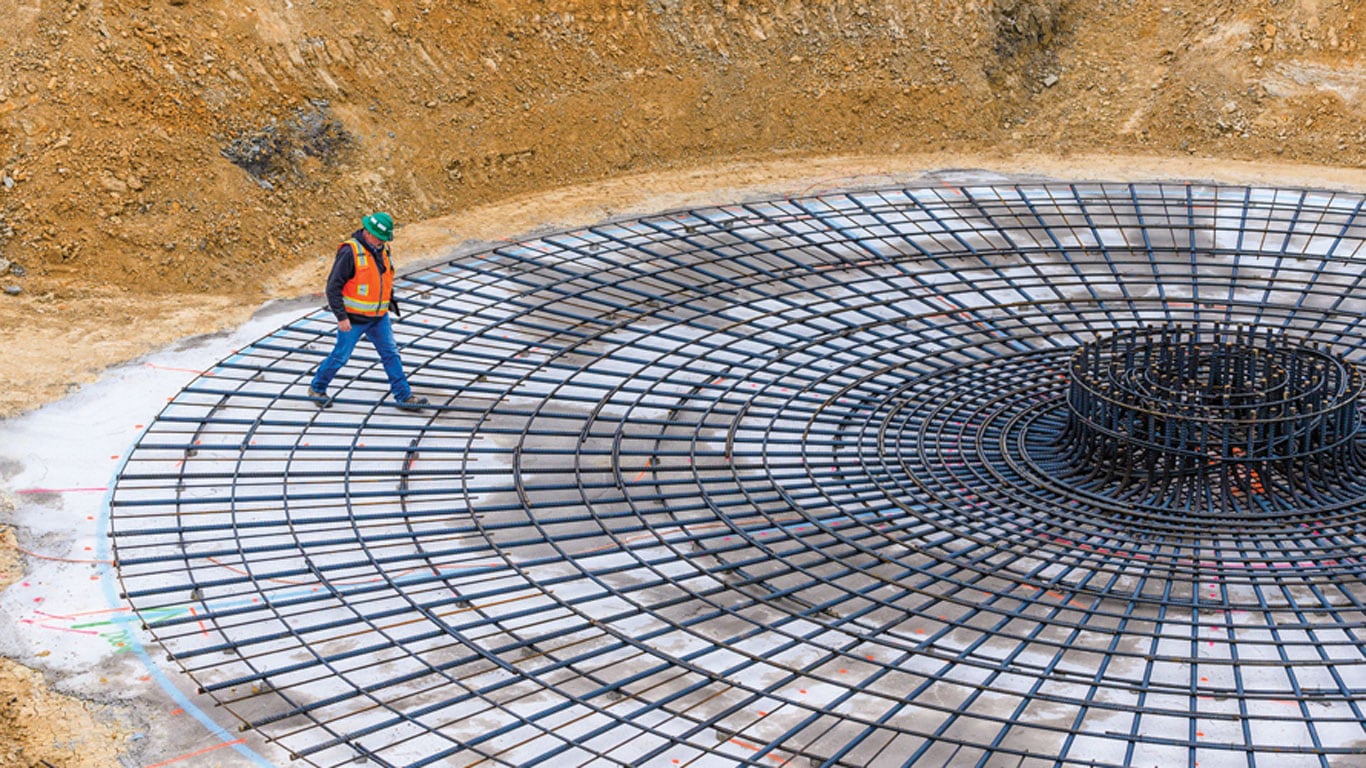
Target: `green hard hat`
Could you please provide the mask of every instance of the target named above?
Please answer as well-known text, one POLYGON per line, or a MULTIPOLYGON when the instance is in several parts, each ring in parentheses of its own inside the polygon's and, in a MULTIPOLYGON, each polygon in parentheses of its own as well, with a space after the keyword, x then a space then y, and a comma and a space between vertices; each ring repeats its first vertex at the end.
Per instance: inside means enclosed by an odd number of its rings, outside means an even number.
POLYGON ((389 243, 393 238, 394 223, 391 216, 384 212, 376 212, 363 218, 362 223, 365 230, 380 240, 389 243))

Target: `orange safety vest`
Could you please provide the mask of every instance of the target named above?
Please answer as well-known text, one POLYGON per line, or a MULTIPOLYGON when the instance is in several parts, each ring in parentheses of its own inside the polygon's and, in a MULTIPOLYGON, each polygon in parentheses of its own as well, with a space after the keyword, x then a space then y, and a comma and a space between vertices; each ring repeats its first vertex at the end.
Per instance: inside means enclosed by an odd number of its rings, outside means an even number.
POLYGON ((355 275, 342 287, 343 304, 348 313, 367 316, 381 316, 387 313, 392 293, 394 271, 388 246, 382 249, 385 271, 381 273, 370 252, 355 238, 342 243, 352 248, 355 262, 355 275))

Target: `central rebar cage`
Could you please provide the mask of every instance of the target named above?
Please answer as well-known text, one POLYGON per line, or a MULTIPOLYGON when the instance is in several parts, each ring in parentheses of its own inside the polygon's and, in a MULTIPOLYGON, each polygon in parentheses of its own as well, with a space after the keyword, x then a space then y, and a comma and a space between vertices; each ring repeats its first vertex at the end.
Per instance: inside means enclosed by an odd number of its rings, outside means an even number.
POLYGON ((1231 329, 1212 327, 1135 327, 1079 346, 1069 362, 1068 423, 1062 446, 1078 473, 1089 473, 1113 482, 1112 494, 1140 499, 1144 504, 1188 508, 1212 516, 1285 510, 1330 504, 1343 489, 1355 494, 1362 473, 1357 439, 1362 378, 1351 362, 1327 348, 1274 330, 1240 326, 1231 329))
POLYGON ((329 352, 337 323, 323 310, 297 319, 224 360, 181 392, 132 448, 111 495, 112 538, 123 591, 156 640, 214 702, 291 756, 313 765, 886 766, 1001 768, 1345 768, 1366 756, 1366 486, 1348 466, 1350 434, 1366 314, 1366 196, 1338 192, 1171 184, 943 184, 753 202, 644 216, 508 243, 404 276, 397 286, 406 312, 394 329, 413 383, 433 404, 422 413, 393 409, 382 364, 364 344, 337 379, 333 407, 319 411, 306 394, 313 368, 329 352), (1248 468, 1219 502, 1152 481, 1185 482, 1207 463, 1248 468), (1173 404, 1160 426, 1143 418, 1159 398, 1173 404), (1151 459, 1173 469, 1128 481, 1151 459), (1100 462, 1079 446, 1088 439, 1110 453, 1100 462), (1237 366, 1273 371, 1264 385, 1237 366), (1291 476, 1258 464, 1292 463, 1291 476))

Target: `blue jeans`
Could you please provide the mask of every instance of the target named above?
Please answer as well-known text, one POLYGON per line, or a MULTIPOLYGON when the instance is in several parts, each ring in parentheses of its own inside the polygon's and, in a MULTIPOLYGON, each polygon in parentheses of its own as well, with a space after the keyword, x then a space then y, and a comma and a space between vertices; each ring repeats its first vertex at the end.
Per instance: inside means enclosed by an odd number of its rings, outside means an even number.
POLYGON ((389 314, 384 314, 374 321, 362 324, 353 321, 351 331, 338 331, 334 349, 318 368, 310 386, 314 391, 325 393, 332 379, 350 358, 361 335, 366 335, 377 351, 387 376, 390 388, 396 400, 404 402, 412 393, 403 370, 401 361, 393 334, 389 314))

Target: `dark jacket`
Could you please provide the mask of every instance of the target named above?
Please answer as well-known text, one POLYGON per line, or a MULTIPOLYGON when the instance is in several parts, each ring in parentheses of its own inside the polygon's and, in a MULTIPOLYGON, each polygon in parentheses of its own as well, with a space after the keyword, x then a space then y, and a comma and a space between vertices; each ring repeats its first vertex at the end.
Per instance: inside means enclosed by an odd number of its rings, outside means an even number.
MULTIPOLYGON (((355 259, 350 248, 344 242, 338 248, 325 290, 328 308, 339 321, 344 318, 349 318, 353 324, 365 324, 375 321, 375 317, 354 314, 346 312, 342 291, 345 284, 355 276, 355 259)), ((358 242, 371 253, 381 274, 386 271, 386 265, 382 255, 382 248, 372 248, 361 235, 364 230, 359 229, 350 237, 358 242)), ((397 299, 391 301, 389 309, 398 317, 397 299)))

